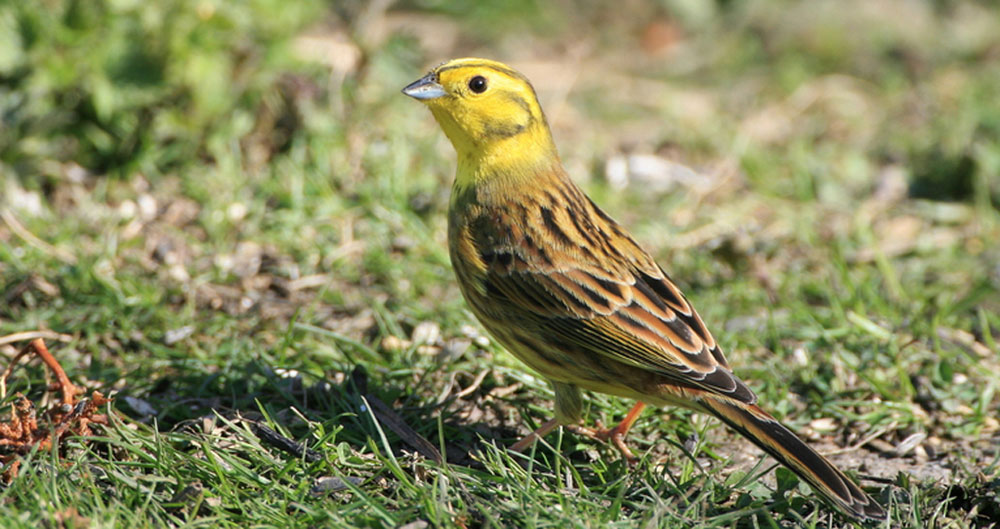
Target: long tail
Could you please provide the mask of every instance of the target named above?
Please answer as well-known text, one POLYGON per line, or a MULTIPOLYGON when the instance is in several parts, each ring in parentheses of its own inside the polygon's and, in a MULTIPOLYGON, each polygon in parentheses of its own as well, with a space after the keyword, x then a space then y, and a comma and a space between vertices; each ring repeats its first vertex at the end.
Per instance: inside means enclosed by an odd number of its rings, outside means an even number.
POLYGON ((744 436, 810 484, 816 492, 855 518, 886 519, 886 511, 870 497, 843 473, 825 458, 807 445, 791 431, 756 405, 727 400, 723 397, 705 396, 698 401, 705 409, 744 436))

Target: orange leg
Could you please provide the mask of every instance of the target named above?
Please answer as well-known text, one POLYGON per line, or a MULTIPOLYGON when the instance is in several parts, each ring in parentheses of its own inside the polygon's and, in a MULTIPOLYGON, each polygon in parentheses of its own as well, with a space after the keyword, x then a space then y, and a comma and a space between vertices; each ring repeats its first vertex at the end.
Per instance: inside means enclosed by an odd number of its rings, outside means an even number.
POLYGON ((613 444, 626 459, 630 463, 635 463, 637 458, 628 447, 625 441, 625 437, 645 407, 645 403, 640 401, 636 403, 623 420, 618 425, 613 428, 603 428, 599 422, 596 429, 576 426, 570 430, 602 441, 610 440, 613 444))
MULTIPOLYGON (((631 464, 638 460, 625 443, 625 437, 645 407, 644 402, 637 402, 622 421, 614 428, 604 428, 599 422, 596 428, 589 428, 581 426, 570 426, 566 428, 575 433, 593 438, 602 441, 611 441, 614 445, 631 464)), ((552 431, 558 424, 556 419, 551 419, 523 439, 512 445, 510 449, 521 453, 528 448, 537 440, 552 431)))

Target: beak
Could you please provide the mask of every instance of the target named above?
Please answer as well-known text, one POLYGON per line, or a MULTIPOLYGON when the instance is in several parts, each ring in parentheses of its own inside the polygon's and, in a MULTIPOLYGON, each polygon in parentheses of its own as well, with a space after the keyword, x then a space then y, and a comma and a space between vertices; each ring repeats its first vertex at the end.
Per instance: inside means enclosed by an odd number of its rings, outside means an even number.
POLYGON ((446 95, 446 92, 442 86, 437 83, 437 78, 436 74, 432 72, 402 89, 402 93, 418 100, 429 100, 438 98, 446 95))

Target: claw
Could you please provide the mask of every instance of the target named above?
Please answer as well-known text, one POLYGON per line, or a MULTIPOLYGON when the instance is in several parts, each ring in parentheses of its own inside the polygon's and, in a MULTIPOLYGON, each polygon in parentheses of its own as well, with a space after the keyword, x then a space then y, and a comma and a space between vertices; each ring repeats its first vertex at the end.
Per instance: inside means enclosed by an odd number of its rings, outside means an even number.
POLYGON ((602 442, 610 441, 628 462, 631 465, 637 464, 638 459, 624 441, 631 424, 625 424, 624 420, 623 422, 613 428, 604 428, 599 422, 596 428, 591 428, 580 426, 568 426, 567 429, 579 435, 583 435, 602 442))
MULTIPOLYGON (((613 428, 605 428, 599 420, 595 422, 596 429, 577 425, 566 426, 568 430, 579 435, 583 435, 602 442, 610 441, 630 465, 635 465, 639 460, 626 444, 625 437, 645 406, 643 402, 637 402, 622 421, 613 428)), ((559 425, 556 419, 551 419, 527 436, 510 447, 511 451, 523 452, 539 439, 559 425)))

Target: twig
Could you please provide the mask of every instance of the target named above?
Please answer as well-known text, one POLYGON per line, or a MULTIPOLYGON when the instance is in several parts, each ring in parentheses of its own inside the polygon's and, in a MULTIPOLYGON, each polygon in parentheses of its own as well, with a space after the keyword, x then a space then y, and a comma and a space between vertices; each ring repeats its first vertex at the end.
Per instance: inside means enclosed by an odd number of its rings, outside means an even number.
POLYGON ((455 394, 455 398, 462 398, 474 392, 479 388, 486 377, 491 370, 487 369, 481 372, 474 380, 470 385, 461 391, 455 394))
POLYGON ((80 391, 71 382, 59 363, 49 352, 42 339, 35 339, 28 345, 32 346, 43 361, 55 375, 58 380, 63 398, 63 404, 73 406, 75 397, 80 391))
POLYGON ((282 435, 276 431, 257 421, 246 420, 250 427, 252 432, 262 441, 281 450, 289 453, 298 458, 303 458, 309 462, 314 462, 322 460, 322 455, 317 451, 282 435))
POLYGON ((40 450, 47 450, 52 443, 57 443, 67 431, 72 429, 76 435, 90 436, 91 432, 89 428, 90 423, 108 425, 108 419, 106 415, 100 415, 95 413, 99 407, 103 406, 111 401, 95 390, 90 399, 84 398, 73 407, 71 412, 64 415, 58 422, 47 440, 43 440, 39 445, 40 450))
POLYGON ((456 371, 451 373, 448 382, 444 386, 441 393, 437 398, 435 402, 439 405, 443 404, 450 396, 453 388, 455 384, 456 379, 460 371, 456 371))
MULTIPOLYGON (((91 397, 76 402, 76 397, 81 391, 70 380, 58 362, 48 350, 43 340, 39 338, 33 340, 14 356, 0 378, 0 394, 6 396, 6 382, 22 357, 32 352, 38 355, 49 370, 55 375, 62 397, 60 403, 43 412, 51 427, 39 425, 34 404, 21 394, 12 405, 11 420, 0 423, 0 446, 4 446, 4 451, 0 456, 0 464, 5 467, 0 477, 8 485, 17 475, 21 464, 18 457, 34 450, 46 451, 57 445, 63 437, 70 434, 84 437, 92 435, 90 424, 108 425, 109 420, 106 415, 97 414, 98 409, 111 401, 95 390, 91 397)), ((48 391, 54 391, 54 385, 50 385, 48 391)))
POLYGON ((962 347, 983 358, 990 358, 994 353, 985 345, 977 341, 974 335, 964 330, 941 327, 937 327, 937 336, 942 339, 953 343, 962 347))
POLYGON ((69 264, 76 264, 77 261, 75 256, 57 248, 34 235, 22 225, 8 208, 0 209, 0 217, 8 226, 12 232, 29 244, 48 254, 53 255, 59 259, 69 264))
POLYGON ((465 397, 474 392, 479 388, 486 377, 491 371, 487 369, 480 372, 469 386, 465 388, 453 395, 451 394, 456 382, 456 378, 461 374, 469 374, 464 371, 457 371, 452 373, 444 387, 441 394, 437 397, 435 403, 439 406, 448 401, 465 397))
POLYGON ((26 331, 0 336, 0 346, 11 343, 40 338, 50 340, 54 340, 62 342, 69 342, 73 340, 73 336, 66 334, 62 334, 49 330, 35 330, 33 331, 26 331))
POLYGON ((867 436, 856 443, 850 446, 828 452, 824 452, 824 455, 829 456, 852 452, 861 448, 868 444, 875 439, 881 436, 896 426, 895 422, 887 427, 880 428, 873 433, 867 436))
MULTIPOLYGON (((399 436, 404 442, 414 448, 419 453, 425 457, 439 463, 444 461, 440 450, 406 423, 404 419, 378 397, 367 391, 368 384, 367 375, 362 367, 358 366, 351 374, 352 383, 363 403, 367 403, 367 408, 376 424, 377 428, 381 429, 380 425, 384 425, 399 436)), ((361 410, 365 413, 365 404, 361 410)))
POLYGON ((314 274, 301 277, 297 279, 288 282, 288 289, 293 292, 295 291, 323 286, 331 283, 331 277, 325 274, 314 274))
POLYGON ((386 404, 374 395, 369 393, 365 397, 379 421, 399 436, 405 442, 415 449, 422 455, 438 463, 442 462, 443 458, 439 450, 430 442, 411 427, 394 411, 386 404))

